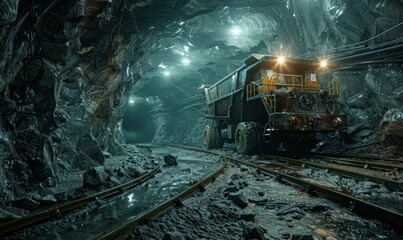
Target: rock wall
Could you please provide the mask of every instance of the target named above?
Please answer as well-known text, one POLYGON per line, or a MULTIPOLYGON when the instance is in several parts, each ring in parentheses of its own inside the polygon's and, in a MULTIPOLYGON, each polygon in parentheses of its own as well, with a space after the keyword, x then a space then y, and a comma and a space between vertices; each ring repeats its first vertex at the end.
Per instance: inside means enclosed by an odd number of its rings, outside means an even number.
POLYGON ((7 56, 0 59, 0 107, 1 111, 0 128, 1 143, 0 170, 0 201, 9 200, 33 188, 58 185, 59 173, 65 169, 87 169, 104 163, 103 151, 116 155, 125 154, 121 124, 129 93, 133 84, 131 69, 134 59, 127 56, 134 53, 131 49, 132 34, 117 31, 124 8, 121 1, 106 1, 85 0, 40 2, 33 6, 33 14, 30 15, 30 1, 4 0, 0 2, 0 34, 1 38, 0 49, 1 56, 7 56))
POLYGON ((337 78, 341 81, 343 98, 345 103, 343 107, 344 112, 348 114, 350 126, 347 132, 348 136, 346 139, 347 143, 357 143, 377 134, 379 125, 383 116, 388 110, 393 108, 402 110, 403 102, 401 98, 403 73, 401 68, 397 65, 390 64, 388 65, 381 65, 355 69, 348 71, 340 71, 333 74, 337 78))

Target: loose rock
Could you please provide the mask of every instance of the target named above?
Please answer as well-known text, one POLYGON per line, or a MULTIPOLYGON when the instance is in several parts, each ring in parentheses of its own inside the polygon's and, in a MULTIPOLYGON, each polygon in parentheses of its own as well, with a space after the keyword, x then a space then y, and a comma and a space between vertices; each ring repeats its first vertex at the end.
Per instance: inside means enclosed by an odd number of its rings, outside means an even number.
POLYGON ((231 198, 235 204, 241 208, 245 208, 249 202, 248 201, 244 195, 242 194, 230 194, 231 198))
POLYGON ((248 208, 249 209, 244 210, 241 214, 240 218, 245 221, 251 221, 253 222, 255 218, 256 215, 255 214, 252 210, 248 208))
POLYGON ((86 171, 84 174, 84 187, 94 188, 98 187, 104 183, 106 182, 109 177, 109 175, 104 171, 103 167, 99 166, 97 167, 96 167, 86 171))
POLYGON ((166 166, 176 166, 178 165, 177 158, 174 156, 170 155, 166 155, 165 157, 164 155, 164 161, 166 166))
POLYGON ((261 227, 253 225, 249 225, 247 226, 246 226, 243 232, 244 239, 247 240, 263 240, 265 239, 264 234, 265 231, 261 227))

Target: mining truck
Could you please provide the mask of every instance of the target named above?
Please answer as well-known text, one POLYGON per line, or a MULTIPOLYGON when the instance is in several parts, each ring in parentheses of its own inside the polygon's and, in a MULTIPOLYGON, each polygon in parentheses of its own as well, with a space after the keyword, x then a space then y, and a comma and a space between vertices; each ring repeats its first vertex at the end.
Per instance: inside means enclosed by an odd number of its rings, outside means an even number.
POLYGON ((317 73, 325 70, 326 66, 318 61, 278 56, 254 54, 244 60, 244 64, 236 70, 213 85, 204 89, 207 103, 207 118, 212 119, 213 124, 206 126, 203 133, 204 143, 207 148, 221 148, 225 142, 234 142, 238 153, 251 154, 268 149, 303 152, 310 152, 316 146, 316 132, 333 132, 346 130, 348 125, 347 116, 341 112, 339 103, 340 93, 340 82, 336 79, 330 79, 321 84, 317 73))

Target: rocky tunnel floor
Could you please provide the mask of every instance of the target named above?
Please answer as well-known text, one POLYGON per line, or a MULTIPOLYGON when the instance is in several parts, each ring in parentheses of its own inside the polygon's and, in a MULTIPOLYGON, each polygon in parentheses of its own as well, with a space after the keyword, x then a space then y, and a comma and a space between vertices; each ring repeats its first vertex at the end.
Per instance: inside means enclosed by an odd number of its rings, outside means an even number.
POLYGON ((158 165, 158 156, 152 153, 147 149, 137 147, 133 145, 128 145, 127 150, 127 155, 123 156, 113 156, 105 151, 104 155, 106 156, 104 165, 96 166, 84 171, 65 164, 60 166, 60 180, 57 184, 50 179, 47 183, 39 186, 34 190, 27 192, 17 198, 5 203, 4 207, 0 209, 0 224, 12 219, 25 216, 55 204, 61 204, 67 201, 76 199, 88 196, 109 188, 114 187, 132 180, 138 177, 154 168, 158 165))
MULTIPOLYGON (((209 154, 167 147, 154 148, 153 154, 148 153, 164 159, 160 172, 153 178, 132 189, 128 189, 118 196, 106 199, 100 199, 70 213, 62 218, 19 231, 6 239, 93 239, 103 232, 110 230, 134 218, 144 212, 148 210, 178 194, 222 166, 222 162, 218 156, 209 154), (173 157, 166 158, 168 155, 173 157)), ((144 151, 148 151, 147 148, 138 148, 144 151)))
MULTIPOLYGON (((401 239, 403 235, 398 234, 387 226, 376 220, 363 218, 354 214, 348 209, 325 199, 311 196, 300 189, 280 183, 271 177, 260 174, 253 169, 231 164, 229 168, 205 191, 183 202, 183 206, 172 210, 158 219, 147 224, 139 226, 133 234, 130 239, 324 239, 328 240, 337 239, 401 239)), ((226 150, 226 154, 231 154, 235 157, 247 159, 243 156, 226 150)))

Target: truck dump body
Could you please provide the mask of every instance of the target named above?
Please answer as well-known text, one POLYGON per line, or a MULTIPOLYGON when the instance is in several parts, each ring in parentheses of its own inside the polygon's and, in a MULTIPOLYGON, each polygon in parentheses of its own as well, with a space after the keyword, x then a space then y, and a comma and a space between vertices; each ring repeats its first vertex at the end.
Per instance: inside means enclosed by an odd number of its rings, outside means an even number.
POLYGON ((231 140, 235 137, 236 126, 240 123, 252 123, 263 130, 256 130, 258 134, 262 133, 265 142, 273 141, 274 134, 294 132, 328 132, 344 130, 347 128, 347 116, 340 113, 337 99, 340 95, 340 85, 336 79, 320 84, 317 73, 321 70, 317 61, 301 59, 280 59, 276 56, 258 55, 253 55, 244 61, 245 64, 209 88, 205 89, 207 104, 207 117, 216 120, 216 128, 220 135, 223 129, 224 139, 231 140))

